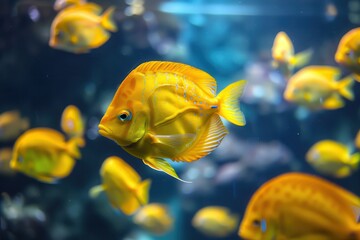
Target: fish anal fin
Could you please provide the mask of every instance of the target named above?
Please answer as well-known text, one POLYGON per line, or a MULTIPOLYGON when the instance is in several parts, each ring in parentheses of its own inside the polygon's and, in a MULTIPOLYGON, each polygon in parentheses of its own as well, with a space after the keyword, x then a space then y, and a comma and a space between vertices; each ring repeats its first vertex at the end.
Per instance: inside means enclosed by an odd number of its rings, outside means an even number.
POLYGON ((175 161, 180 161, 189 162, 194 161, 206 156, 210 153, 221 143, 222 139, 226 136, 228 132, 226 128, 223 124, 218 114, 214 114, 209 120, 208 125, 205 127, 207 128, 204 132, 192 146, 177 156, 172 159, 175 161))
POLYGON ((165 159, 152 157, 147 157, 149 158, 143 159, 144 164, 145 164, 154 169, 158 171, 162 171, 171 176, 183 182, 190 183, 187 181, 183 180, 178 176, 176 172, 173 168, 165 159))
POLYGON ((336 109, 340 108, 344 106, 344 102, 343 101, 339 96, 338 94, 333 94, 333 96, 325 100, 323 105, 325 109, 336 109))
POLYGON ((167 72, 173 74, 179 75, 180 76, 184 76, 188 81, 192 81, 198 86, 207 94, 211 97, 215 97, 217 85, 215 79, 210 75, 204 71, 188 65, 180 63, 163 61, 149 61, 151 62, 146 62, 138 66, 134 71, 136 71, 144 73, 149 72, 167 72))

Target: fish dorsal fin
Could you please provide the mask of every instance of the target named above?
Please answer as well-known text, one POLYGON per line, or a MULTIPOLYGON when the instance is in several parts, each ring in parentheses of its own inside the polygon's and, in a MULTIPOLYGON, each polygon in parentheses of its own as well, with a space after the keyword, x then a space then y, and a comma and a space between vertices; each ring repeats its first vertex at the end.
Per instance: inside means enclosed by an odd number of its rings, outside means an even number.
POLYGON ((183 76, 189 81, 193 82, 207 94, 212 97, 215 97, 217 88, 216 82, 214 78, 206 72, 186 64, 178 63, 174 62, 158 61, 149 61, 151 62, 146 62, 138 66, 135 70, 136 71, 144 73, 147 72, 167 72, 178 75, 183 76))
POLYGON ((174 158, 172 160, 178 161, 182 161, 189 162, 200 159, 200 158, 204 157, 213 151, 221 142, 224 137, 228 133, 220 118, 217 114, 214 114, 209 121, 207 128, 204 132, 194 144, 190 148, 174 158))
POLYGON ((330 66, 311 66, 301 69, 303 70, 310 71, 314 73, 316 73, 322 76, 323 76, 330 81, 333 81, 337 79, 340 75, 340 73, 341 73, 339 68, 330 66))
POLYGON ((82 4, 79 4, 70 6, 66 8, 59 13, 71 13, 75 12, 75 13, 80 11, 84 11, 89 13, 93 13, 97 15, 99 15, 102 11, 103 10, 102 7, 97 4, 93 3, 86 3, 82 4))

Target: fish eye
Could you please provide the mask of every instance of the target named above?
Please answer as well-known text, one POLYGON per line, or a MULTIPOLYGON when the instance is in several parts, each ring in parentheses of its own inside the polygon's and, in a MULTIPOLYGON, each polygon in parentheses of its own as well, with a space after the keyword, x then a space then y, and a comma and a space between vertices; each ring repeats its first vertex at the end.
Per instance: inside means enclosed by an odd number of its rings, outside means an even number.
POLYGON ((62 39, 64 36, 64 32, 60 31, 56 33, 56 38, 58 39, 62 39))
POLYGON ((261 221, 257 219, 253 220, 252 224, 257 227, 260 227, 261 223, 261 221))
POLYGON ((24 162, 24 158, 21 156, 19 156, 17 160, 19 164, 20 163, 23 163, 24 162))
POLYGON ((127 110, 125 110, 121 112, 117 117, 118 119, 124 122, 124 121, 128 121, 131 120, 132 116, 131 112, 127 110))

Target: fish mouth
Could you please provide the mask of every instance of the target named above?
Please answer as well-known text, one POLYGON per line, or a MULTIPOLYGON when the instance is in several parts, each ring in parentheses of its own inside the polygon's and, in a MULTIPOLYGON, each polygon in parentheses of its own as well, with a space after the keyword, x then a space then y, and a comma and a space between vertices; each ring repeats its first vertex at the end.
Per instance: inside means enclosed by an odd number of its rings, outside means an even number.
POLYGON ((112 131, 108 128, 101 124, 99 124, 98 127, 99 131, 98 129, 99 134, 105 137, 109 137, 111 135, 112 131))

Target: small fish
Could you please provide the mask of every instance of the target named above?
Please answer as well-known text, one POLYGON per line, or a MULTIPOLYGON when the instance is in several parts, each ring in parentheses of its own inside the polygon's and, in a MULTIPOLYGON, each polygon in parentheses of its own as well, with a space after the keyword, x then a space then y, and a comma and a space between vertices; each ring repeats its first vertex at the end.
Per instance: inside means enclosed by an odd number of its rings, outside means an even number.
POLYGON ((350 100, 355 99, 352 91, 353 81, 352 77, 349 76, 339 81, 337 81, 340 75, 340 71, 338 68, 329 66, 309 66, 302 69, 292 76, 289 80, 284 93, 284 97, 287 101, 299 104, 313 110, 326 109, 337 109, 344 106, 344 102, 340 96, 342 96, 350 100))
POLYGON ((204 234, 211 237, 226 237, 236 230, 235 229, 238 225, 239 219, 238 215, 234 215, 230 213, 230 210, 225 207, 215 206, 209 206, 201 209, 195 214, 192 220, 192 225, 198 230, 204 234))
POLYGON ((248 204, 238 232, 239 236, 245 239, 262 240, 349 240, 360 239, 360 226, 357 222, 357 213, 360 206, 360 201, 359 197, 334 184, 315 176, 301 173, 286 173, 272 179, 261 186, 253 195, 248 204))
POLYGON ((356 153, 351 155, 349 148, 342 144, 335 141, 329 140, 322 140, 313 145, 308 151, 306 155, 306 159, 310 165, 311 165, 319 172, 323 174, 329 175, 340 178, 346 177, 350 175, 353 171, 357 169, 359 164, 360 158, 360 153, 356 153))
POLYGON ((23 133, 16 141, 13 150, 13 156, 10 165, 12 169, 23 173, 40 181, 48 183, 54 183, 59 179, 66 177, 71 173, 75 163, 75 159, 81 158, 81 154, 78 147, 82 145, 83 143, 81 138, 74 138, 66 142, 64 135, 57 131, 49 128, 33 128, 23 133))
POLYGON ((12 148, 1 148, 0 151, 0 175, 10 176, 15 174, 15 171, 11 169, 10 164, 10 162, 12 158, 12 148))
POLYGON ((282 74, 288 79, 292 74, 294 69, 301 67, 307 64, 310 60, 312 56, 313 52, 311 49, 301 52, 295 55, 294 52, 294 47, 292 42, 288 36, 285 32, 279 32, 275 37, 272 49, 273 67, 279 69, 282 74))
POLYGON ((80 137, 82 138, 84 134, 84 125, 81 113, 79 109, 76 106, 72 105, 68 105, 64 110, 62 114, 61 121, 61 128, 64 133, 71 138, 74 137, 80 137))
POLYGON ((167 232, 171 229, 173 224, 173 220, 171 216, 170 217, 169 212, 166 206, 162 204, 153 203, 144 206, 136 213, 133 219, 134 223, 140 226, 146 230, 152 233, 159 235, 165 234, 167 232))
POLYGON ((86 3, 86 0, 56 0, 54 4, 54 10, 59 11, 69 6, 74 5, 81 5, 86 3))
POLYGON ((240 109, 238 99, 241 95, 245 84, 244 80, 231 84, 216 96, 216 80, 207 73, 185 64, 170 62, 153 61, 141 64, 130 73, 121 84, 101 121, 99 125, 99 134, 114 141, 129 153, 143 160, 145 164, 156 170, 162 171, 176 178, 181 180, 173 168, 164 158, 168 158, 174 161, 191 162, 199 159, 211 153, 220 143, 227 131, 220 118, 222 116, 234 124, 241 126, 245 125, 245 119, 240 109))
POLYGON ((359 82, 360 82, 360 26, 359 28, 355 28, 346 33, 341 39, 338 45, 337 52, 336 50, 335 57, 335 61, 339 64, 349 68, 354 74, 354 78, 359 82))
POLYGON ((359 130, 355 138, 355 147, 358 149, 360 149, 360 130, 359 130))
POLYGON ((0 116, 0 141, 10 141, 16 139, 23 131, 28 129, 29 127, 29 121, 27 118, 23 118, 20 116, 20 112, 16 110, 11 111, 3 112, 0 116))
POLYGON ((115 8, 110 6, 101 17, 100 15, 102 8, 96 4, 92 3, 85 3, 87 4, 76 5, 68 7, 61 11, 55 18, 51 26, 51 29, 49 45, 54 48, 63 50, 74 53, 86 53, 95 48, 102 46, 110 37, 109 31, 116 32, 117 28, 112 18, 115 8))
POLYGON ((113 208, 117 209, 128 215, 132 214, 142 206, 148 203, 148 198, 151 181, 150 179, 142 181, 137 172, 121 158, 114 156, 110 156, 103 163, 100 172, 102 179, 102 184, 94 187, 90 189, 89 193, 92 198, 96 197, 104 190, 113 208))

